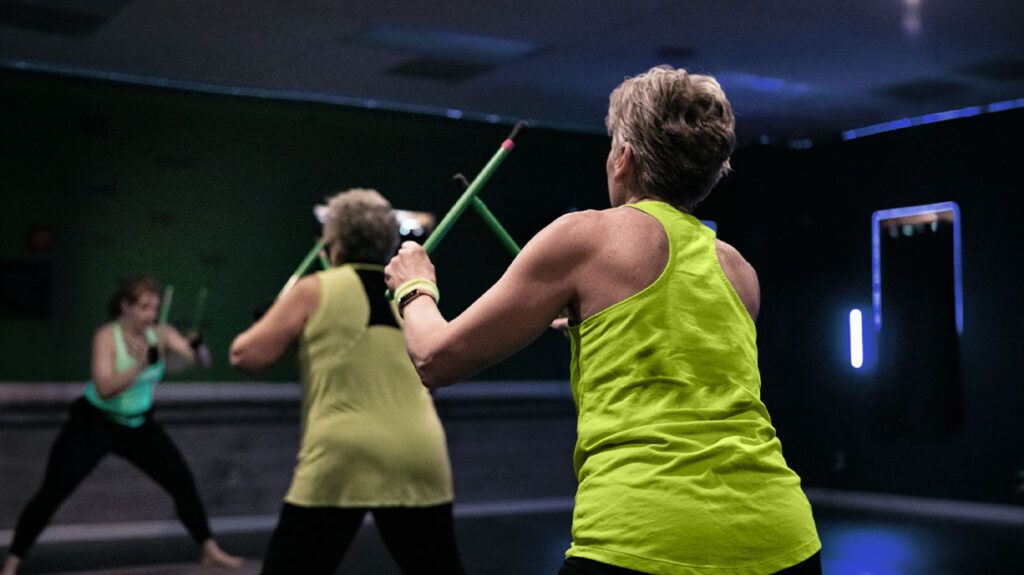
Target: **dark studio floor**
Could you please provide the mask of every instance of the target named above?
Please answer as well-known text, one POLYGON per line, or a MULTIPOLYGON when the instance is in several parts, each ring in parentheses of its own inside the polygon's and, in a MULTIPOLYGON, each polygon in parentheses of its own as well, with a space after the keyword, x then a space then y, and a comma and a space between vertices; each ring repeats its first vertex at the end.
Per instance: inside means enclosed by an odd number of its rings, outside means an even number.
MULTIPOLYGON (((829 575, 976 575, 1017 574, 1024 563, 1024 510, 1011 507, 967 505, 906 498, 866 497, 867 503, 836 500, 832 494, 811 493, 823 546, 822 556, 824 572, 829 575)), ((570 513, 567 499, 542 500, 476 504, 457 507, 457 535, 467 573, 498 575, 556 574, 569 540, 570 513)), ((23 573, 58 573, 82 575, 191 575, 223 573, 188 561, 196 552, 182 532, 158 537, 146 532, 132 538, 130 529, 122 529, 120 534, 109 540, 51 541, 44 538, 24 566, 23 573)), ((239 574, 258 574, 260 556, 274 518, 251 518, 248 524, 221 520, 221 541, 224 548, 252 559, 239 574)), ((371 525, 367 525, 357 536, 339 572, 380 575, 399 574, 371 525)))

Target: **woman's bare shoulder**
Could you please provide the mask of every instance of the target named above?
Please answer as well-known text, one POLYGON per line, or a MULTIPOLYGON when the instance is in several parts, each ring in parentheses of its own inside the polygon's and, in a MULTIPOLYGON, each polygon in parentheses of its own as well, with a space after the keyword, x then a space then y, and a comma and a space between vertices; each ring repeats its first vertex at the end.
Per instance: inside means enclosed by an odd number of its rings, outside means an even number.
POLYGON ((107 322, 96 329, 92 342, 94 350, 112 350, 114 347, 114 337, 113 333, 114 329, 114 322, 107 322))
POLYGON ((544 228, 527 244, 526 249, 541 250, 555 254, 570 256, 578 256, 581 249, 585 251, 603 236, 602 232, 609 226, 606 211, 592 210, 583 210, 562 215, 544 228))
POLYGON ((568 213, 558 218, 544 229, 566 239, 574 239, 584 243, 603 243, 609 234, 628 227, 628 222, 648 217, 643 212, 623 207, 598 210, 585 210, 568 213))
POLYGON ((759 281, 755 269, 734 246, 716 238, 716 251, 720 264, 728 279, 744 304, 752 318, 756 320, 759 311, 760 299, 759 281))
POLYGON ((727 260, 730 264, 738 266, 747 266, 753 269, 752 267, 735 247, 725 241, 716 238, 716 250, 720 257, 727 260))
POLYGON ((107 322, 97 328, 94 334, 94 339, 107 338, 111 338, 114 330, 115 322, 107 322))

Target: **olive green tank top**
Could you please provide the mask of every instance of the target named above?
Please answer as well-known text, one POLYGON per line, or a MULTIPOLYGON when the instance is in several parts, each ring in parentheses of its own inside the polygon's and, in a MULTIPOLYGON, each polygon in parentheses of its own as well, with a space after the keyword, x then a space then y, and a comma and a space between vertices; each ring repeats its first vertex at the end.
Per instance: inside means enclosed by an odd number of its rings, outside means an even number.
POLYGON ((293 479, 285 500, 293 505, 346 507, 431 506, 452 501, 452 482, 445 435, 429 392, 422 384, 406 350, 395 307, 385 299, 383 267, 349 263, 317 274, 320 284, 320 303, 301 333, 299 355, 303 392, 301 443, 293 479))
POLYGON ((755 325, 718 263, 714 232, 693 217, 661 202, 645 201, 630 206, 659 219, 668 236, 669 258, 663 273, 648 287, 584 320, 570 330, 572 346, 571 384, 578 411, 578 439, 573 459, 578 481, 569 556, 578 556, 651 574, 768 574, 796 564, 821 549, 810 506, 800 486, 800 479, 787 465, 768 413, 761 400, 755 325))
MULTIPOLYGON (((152 407, 154 389, 165 373, 165 362, 162 356, 159 362, 144 369, 133 383, 125 390, 116 396, 106 400, 102 399, 96 390, 95 383, 91 381, 87 384, 84 395, 88 402, 100 410, 113 422, 129 427, 136 428, 142 425, 145 420, 144 414, 152 407)), ((113 335, 115 343, 115 372, 120 373, 133 369, 137 361, 128 353, 120 324, 113 322, 113 335)), ((150 346, 157 346, 159 339, 154 329, 147 328, 145 335, 150 346)))

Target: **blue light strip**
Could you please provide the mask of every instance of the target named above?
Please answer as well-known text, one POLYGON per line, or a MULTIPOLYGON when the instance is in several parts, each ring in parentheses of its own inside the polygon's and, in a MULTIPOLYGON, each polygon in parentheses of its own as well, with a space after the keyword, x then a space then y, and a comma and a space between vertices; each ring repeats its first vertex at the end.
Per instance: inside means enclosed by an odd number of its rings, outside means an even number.
POLYGON ((955 318, 957 333, 962 335, 963 329, 962 252, 961 247, 961 213, 957 202, 943 202, 939 203, 876 211, 872 215, 872 294, 873 318, 876 332, 880 331, 882 323, 881 302, 881 284, 880 221, 884 219, 892 219, 930 213, 952 211, 954 215, 953 224, 953 232, 954 290, 955 318))
POLYGON ((606 130, 603 126, 521 118, 491 113, 468 111, 439 106, 425 105, 294 90, 231 86, 149 76, 105 70, 96 70, 56 64, 12 60, 0 58, 0 68, 50 74, 68 77, 94 79, 136 85, 219 95, 285 101, 305 102, 433 116, 507 125, 513 125, 523 119, 530 127, 581 133, 607 135, 606 130))
POLYGON ((863 331, 862 328, 862 312, 858 309, 852 309, 849 314, 850 346, 850 361, 853 368, 858 369, 862 367, 864 362, 863 331))
POLYGON ((882 133, 928 124, 963 118, 989 113, 1000 112, 1024 107, 1024 98, 992 103, 985 105, 967 107, 958 109, 889 121, 860 128, 848 130, 842 133, 842 139, 846 141, 882 133))
POLYGON ((501 63, 524 57, 539 50, 534 43, 520 40, 413 27, 397 26, 383 24, 374 27, 354 37, 357 43, 438 56, 448 56, 472 62, 501 63))

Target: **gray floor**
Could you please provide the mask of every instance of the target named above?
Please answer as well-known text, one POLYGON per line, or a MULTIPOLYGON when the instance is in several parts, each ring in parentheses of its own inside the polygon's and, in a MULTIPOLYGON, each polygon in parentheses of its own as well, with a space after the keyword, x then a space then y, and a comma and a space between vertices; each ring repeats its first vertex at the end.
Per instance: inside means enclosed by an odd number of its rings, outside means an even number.
MULTIPOLYGON (((870 510, 852 510, 818 506, 815 511, 823 544, 822 561, 826 575, 1007 575, 1020 573, 1024 560, 1024 524, 1015 519, 955 518, 870 510)), ((540 511, 530 513, 472 514, 458 518, 457 535, 467 573, 497 575, 556 574, 569 539, 569 511, 540 511)), ((30 558, 23 573, 57 573, 81 575, 119 575, 222 574, 227 572, 201 567, 189 561, 196 549, 183 537, 104 543, 98 542, 42 546, 30 558)), ((338 573, 376 575, 398 574, 372 526, 363 527, 338 573)), ((268 536, 266 532, 249 532, 222 536, 224 547, 252 558, 239 574, 258 573, 259 556, 268 536)))
MULTIPOLYGON (((569 543, 571 498, 575 485, 570 459, 575 435, 575 413, 565 384, 495 385, 467 385, 450 397, 437 397, 447 433, 456 483, 456 530, 464 565, 470 575, 527 575, 556 573, 569 543)), ((296 388, 286 397, 276 399, 282 385, 229 388, 219 385, 165 387, 160 417, 190 463, 223 548, 250 559, 240 575, 256 574, 284 492, 288 486, 298 439, 296 388), (203 393, 222 393, 231 400, 211 401, 203 393)), ((823 543, 822 562, 827 575, 995 575, 1024 573, 1024 507, 945 501, 808 488, 823 543)), ((108 457, 65 504, 25 562, 22 573, 143 575, 228 573, 199 567, 197 548, 174 518, 170 500, 158 487, 125 462, 108 457)), ((66 414, 66 401, 80 393, 80 385, 32 386, 18 388, 30 395, 4 404, 2 394, 15 388, 0 386, 0 479, 0 555, 5 553, 16 517, 41 480, 47 451, 66 414), (52 388, 62 393, 56 400, 43 393, 52 388)), ((372 525, 359 532, 339 572, 357 575, 395 575, 399 574, 372 525)))

